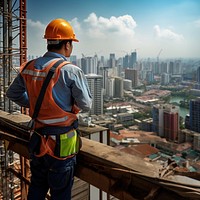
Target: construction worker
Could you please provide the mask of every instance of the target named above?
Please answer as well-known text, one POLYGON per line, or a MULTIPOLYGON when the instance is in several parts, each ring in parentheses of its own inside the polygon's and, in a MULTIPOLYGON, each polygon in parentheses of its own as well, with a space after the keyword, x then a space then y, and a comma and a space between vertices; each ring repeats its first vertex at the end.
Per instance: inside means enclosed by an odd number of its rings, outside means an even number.
POLYGON ((65 19, 55 19, 48 24, 46 28, 44 37, 47 41, 47 51, 43 56, 25 63, 20 66, 20 73, 14 80, 9 87, 6 94, 9 99, 21 106, 29 108, 29 115, 33 118, 31 127, 34 131, 30 139, 30 157, 31 179, 28 195, 28 200, 44 200, 50 188, 51 200, 71 200, 71 190, 73 183, 76 160, 76 155, 79 149, 78 142, 78 135, 76 130, 78 125, 76 114, 80 111, 89 111, 91 107, 92 101, 91 94, 89 90, 87 81, 81 69, 73 64, 68 62, 67 59, 71 55, 73 47, 72 42, 78 42, 71 25, 65 19), (53 71, 54 73, 48 82, 46 87, 42 92, 42 88, 50 71, 53 71), (40 99, 40 103, 38 105, 38 99, 40 99))

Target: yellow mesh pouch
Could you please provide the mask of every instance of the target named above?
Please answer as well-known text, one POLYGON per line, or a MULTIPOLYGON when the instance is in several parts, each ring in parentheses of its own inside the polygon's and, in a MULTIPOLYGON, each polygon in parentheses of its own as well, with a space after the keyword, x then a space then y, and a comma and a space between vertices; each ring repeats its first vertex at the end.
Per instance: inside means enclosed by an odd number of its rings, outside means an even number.
POLYGON ((64 157, 69 156, 78 152, 78 147, 77 149, 78 141, 77 134, 76 130, 72 130, 68 132, 60 135, 60 157, 64 157))

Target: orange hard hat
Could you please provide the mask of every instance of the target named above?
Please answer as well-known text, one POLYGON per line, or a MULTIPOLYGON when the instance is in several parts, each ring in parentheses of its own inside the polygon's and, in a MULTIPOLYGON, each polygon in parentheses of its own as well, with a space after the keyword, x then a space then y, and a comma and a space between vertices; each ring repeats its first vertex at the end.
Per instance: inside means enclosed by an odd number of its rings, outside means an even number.
POLYGON ((76 39, 75 34, 72 27, 66 20, 62 19, 54 19, 56 20, 52 20, 47 26, 45 32, 44 38, 48 40, 71 40, 77 42, 80 40, 76 39))

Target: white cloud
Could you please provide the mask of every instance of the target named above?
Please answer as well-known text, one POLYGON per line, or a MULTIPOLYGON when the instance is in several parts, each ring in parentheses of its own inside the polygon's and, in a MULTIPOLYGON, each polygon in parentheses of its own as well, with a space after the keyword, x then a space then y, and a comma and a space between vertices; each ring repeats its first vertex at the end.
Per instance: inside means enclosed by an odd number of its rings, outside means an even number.
MULTIPOLYGON (((81 57, 82 53, 88 56, 93 56, 96 51, 98 55, 108 56, 111 53, 116 53, 116 56, 124 56, 126 51, 130 53, 133 49, 137 49, 138 57, 155 57, 160 49, 163 48, 162 57, 173 57, 177 56, 180 57, 199 56, 199 44, 196 42, 199 36, 197 32, 194 34, 195 30, 188 28, 189 34, 185 30, 185 39, 182 34, 177 34, 172 27, 165 29, 161 29, 159 25, 154 26, 154 32, 156 37, 153 37, 152 32, 144 27, 140 26, 137 34, 136 29, 137 25, 134 19, 129 15, 125 15, 117 17, 113 16, 109 18, 102 17, 98 17, 95 13, 91 13, 85 20, 81 21, 77 18, 72 19, 69 21, 72 26, 79 41, 79 43, 74 43, 73 54, 81 57), (176 40, 179 42, 177 46, 176 40)), ((46 51, 46 40, 43 38, 45 30, 47 24, 44 24, 39 21, 30 20, 27 20, 28 38, 28 55, 36 55, 38 56, 43 55, 46 51)), ((196 25, 198 26, 200 20, 196 20, 196 25)), ((191 28, 194 27, 194 23, 191 28)))
POLYGON ((46 50, 46 41, 47 40, 43 39, 45 31, 46 25, 43 24, 39 21, 33 21, 29 19, 27 20, 28 34, 28 39, 28 54, 32 55, 36 55, 38 56, 44 54, 44 53, 46 50))
POLYGON ((176 33, 169 29, 162 29, 158 26, 160 25, 155 25, 154 28, 154 32, 156 36, 157 37, 163 39, 171 40, 176 41, 182 41, 184 39, 183 35, 179 34, 176 33))
POLYGON ((199 19, 195 21, 194 22, 195 26, 199 28, 200 28, 200 19, 199 19))
POLYGON ((70 21, 69 22, 72 26, 74 30, 78 30, 77 31, 81 29, 81 26, 79 22, 78 23, 78 18, 75 18, 70 21))
POLYGON ((29 32, 33 34, 33 32, 40 36, 41 38, 41 33, 42 31, 44 35, 45 25, 40 22, 41 21, 35 21, 37 22, 30 20, 32 19, 28 19, 27 21, 28 27, 28 29, 32 30, 29 32))
POLYGON ((129 15, 125 15, 117 17, 113 16, 109 18, 99 17, 97 17, 95 13, 91 13, 88 17, 88 18, 84 20, 86 29, 91 37, 97 37, 97 38, 101 37, 105 38, 109 35, 113 34, 121 36, 133 36, 134 34, 134 29, 135 29, 137 25, 134 19, 129 15))

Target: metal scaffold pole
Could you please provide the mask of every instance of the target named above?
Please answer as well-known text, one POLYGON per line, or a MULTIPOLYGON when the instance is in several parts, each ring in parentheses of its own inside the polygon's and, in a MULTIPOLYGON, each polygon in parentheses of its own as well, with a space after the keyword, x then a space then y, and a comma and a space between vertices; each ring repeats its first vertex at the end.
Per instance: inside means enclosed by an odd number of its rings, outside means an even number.
MULTIPOLYGON (((26 23, 26 0, 1 0, 0 3, 0 110, 3 110, 12 113, 16 111, 22 111, 20 107, 14 103, 9 100, 6 96, 6 91, 11 82, 16 76, 18 73, 20 65, 27 60, 27 46, 26 23)), ((8 142, 0 139, 0 200, 26 199, 27 191, 28 190, 27 185, 21 181, 17 180, 16 179, 10 169, 18 168, 17 170, 21 172, 23 176, 28 177, 29 172, 27 168, 28 164, 26 160, 22 157, 14 158, 13 152, 8 150, 7 149, 8 142)))

